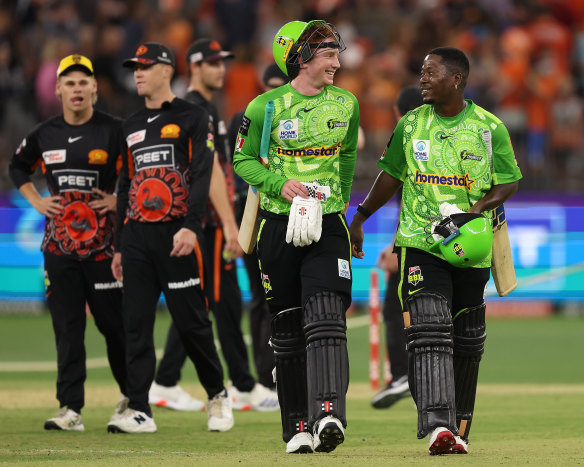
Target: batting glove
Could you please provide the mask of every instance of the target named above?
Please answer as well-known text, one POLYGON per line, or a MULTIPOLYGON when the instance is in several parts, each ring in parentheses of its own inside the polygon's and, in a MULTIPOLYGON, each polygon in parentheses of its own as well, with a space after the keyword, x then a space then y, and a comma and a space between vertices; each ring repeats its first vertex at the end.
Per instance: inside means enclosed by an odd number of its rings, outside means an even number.
POLYGON ((318 200, 311 198, 303 198, 297 195, 293 200, 290 212, 286 235, 286 243, 292 242, 295 246, 305 246, 309 245, 314 241, 319 241, 322 230, 322 207, 318 200))

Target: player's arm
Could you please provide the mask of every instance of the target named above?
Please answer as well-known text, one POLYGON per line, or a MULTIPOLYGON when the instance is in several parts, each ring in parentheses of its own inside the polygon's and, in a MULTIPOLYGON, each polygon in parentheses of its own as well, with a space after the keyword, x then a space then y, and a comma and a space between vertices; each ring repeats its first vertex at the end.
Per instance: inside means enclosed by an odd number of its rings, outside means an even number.
POLYGON ((233 167, 236 173, 247 183, 255 188, 259 191, 270 196, 281 196, 283 187, 287 180, 285 177, 269 171, 266 167, 263 166, 259 159, 261 137, 264 117, 265 103, 256 99, 251 102, 246 111, 238 133, 237 139, 234 150, 233 163, 233 167))
POLYGON ((41 152, 38 146, 35 134, 32 133, 23 140, 19 147, 13 155, 9 168, 9 175, 14 184, 25 198, 35 210, 41 214, 51 218, 62 211, 61 200, 61 196, 41 196, 32 182, 30 177, 42 161, 41 152))
POLYGON ((242 251, 237 240, 239 230, 235 218, 231 205, 227 196, 227 187, 224 174, 218 159, 218 155, 215 151, 210 186, 209 197, 220 218, 225 237, 226 246, 226 251, 231 255, 235 257, 241 256, 242 251))
POLYGON ((201 108, 201 115, 193 115, 195 122, 192 130, 188 136, 191 140, 192 153, 190 157, 190 166, 191 176, 189 192, 188 206, 182 228, 173 236, 173 248, 169 255, 173 256, 184 256, 192 253, 197 239, 196 231, 199 232, 209 196, 210 183, 213 165, 214 151, 213 135, 208 131, 209 125, 209 114, 201 108))

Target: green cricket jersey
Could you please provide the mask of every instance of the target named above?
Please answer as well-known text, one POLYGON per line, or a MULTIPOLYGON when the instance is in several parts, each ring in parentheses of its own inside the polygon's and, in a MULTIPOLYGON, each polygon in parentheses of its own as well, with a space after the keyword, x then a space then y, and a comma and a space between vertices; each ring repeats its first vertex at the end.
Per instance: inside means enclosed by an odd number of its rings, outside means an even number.
POLYGON ((316 191, 322 203, 323 214, 343 212, 345 202, 349 201, 355 163, 359 121, 359 107, 355 96, 346 90, 333 86, 328 86, 320 93, 314 96, 306 96, 297 92, 289 83, 256 97, 247 107, 238 135, 233 160, 234 169, 246 182, 261 192, 261 209, 278 214, 288 214, 292 203, 281 197, 281 190, 286 180, 293 179, 310 184, 316 183, 320 186, 311 192, 314 197, 316 191), (270 143, 267 157, 269 165, 267 170, 259 161, 260 144, 266 103, 273 99, 275 106, 271 126, 270 143))
MULTIPOLYGON (((439 251, 430 251, 432 240, 428 235, 429 226, 434 217, 441 217, 438 206, 445 202, 456 204, 462 211, 467 211, 490 190, 493 185, 515 182, 523 177, 516 161, 508 132, 503 123, 495 116, 473 103, 470 99, 466 99, 467 106, 459 115, 449 118, 440 117, 435 114, 431 105, 423 105, 409 112, 399 121, 386 149, 378 162, 380 168, 403 182, 403 204, 395 245, 421 249, 443 258, 439 251)), ((491 259, 490 255, 475 267, 490 267, 491 259)), ((491 218, 491 211, 482 213, 491 218)))

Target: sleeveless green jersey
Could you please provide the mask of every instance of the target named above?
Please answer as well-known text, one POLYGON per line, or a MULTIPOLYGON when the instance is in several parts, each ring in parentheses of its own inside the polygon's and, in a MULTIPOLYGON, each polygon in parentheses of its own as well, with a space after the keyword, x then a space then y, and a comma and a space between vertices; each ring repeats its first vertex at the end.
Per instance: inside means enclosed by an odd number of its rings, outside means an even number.
MULTIPOLYGON (((516 162, 508 132, 503 123, 495 116, 467 99, 465 110, 455 117, 445 118, 435 115, 432 105, 423 105, 409 112, 399 121, 386 149, 378 162, 380 168, 403 182, 403 204, 395 245, 421 249, 443 258, 439 252, 430 250, 432 239, 429 235, 431 222, 441 217, 438 206, 445 202, 457 205, 462 211, 467 211, 490 190, 493 185, 514 182, 522 178, 516 162)), ((491 259, 490 255, 475 267, 490 267, 491 259)), ((490 218, 491 211, 482 213, 490 218)))
POLYGON ((248 105, 239 130, 233 160, 234 169, 247 183, 261 191, 261 209, 278 214, 289 214, 291 203, 281 196, 281 190, 286 180, 293 179, 310 184, 317 183, 320 188, 309 190, 312 196, 319 196, 324 214, 344 211, 344 203, 349 201, 355 164, 359 121, 358 103, 354 95, 343 89, 333 86, 326 86, 322 92, 314 96, 306 96, 297 92, 289 83, 257 97, 248 105), (259 153, 266 103, 272 99, 275 105, 271 128, 267 170, 259 161, 259 153))

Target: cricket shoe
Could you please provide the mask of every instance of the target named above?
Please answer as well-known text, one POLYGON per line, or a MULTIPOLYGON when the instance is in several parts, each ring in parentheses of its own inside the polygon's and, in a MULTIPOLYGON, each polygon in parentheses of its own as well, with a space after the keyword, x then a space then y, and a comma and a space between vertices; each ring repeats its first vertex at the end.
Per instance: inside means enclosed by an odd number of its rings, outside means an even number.
POLYGON ((224 432, 230 430, 234 424, 234 420, 232 410, 232 404, 231 399, 226 390, 224 390, 208 401, 208 430, 212 432, 224 432))
POLYGON ((262 412, 269 412, 279 410, 279 405, 277 392, 266 387, 259 383, 255 383, 255 384, 251 391, 239 391, 236 387, 231 384, 229 387, 228 392, 231 398, 233 405, 233 409, 242 411, 251 410, 262 412))
POLYGON ((300 432, 293 436, 291 440, 287 443, 286 448, 286 453, 303 454, 309 453, 313 453, 314 448, 313 443, 313 437, 310 433, 306 432, 300 432))
POLYGON ((152 417, 143 412, 135 410, 127 407, 122 413, 117 416, 115 420, 111 420, 108 424, 107 431, 111 433, 154 433, 157 431, 157 427, 152 417))
POLYGON ((201 411, 206 407, 204 402, 193 397, 178 385, 170 387, 162 386, 153 381, 149 393, 149 403, 157 406, 179 411, 201 411))
POLYGON ((429 444, 429 455, 438 455, 447 454, 451 453, 452 448, 456 442, 455 437, 451 431, 447 428, 443 427, 439 427, 434 429, 430 437, 429 444))
POLYGON ((332 416, 326 416, 319 420, 315 426, 313 439, 314 445, 314 451, 319 452, 331 452, 339 445, 344 442, 344 431, 341 421, 332 416))
POLYGON ((450 453, 453 454, 468 454, 468 444, 459 436, 455 436, 455 443, 452 447, 450 453))
POLYGON ((123 413, 128 407, 129 400, 123 393, 116 407, 113 414, 110 419, 110 423, 116 421, 120 419, 123 413))
POLYGON ((387 387, 372 398, 371 403, 373 407, 378 409, 391 407, 394 404, 401 399, 410 396, 410 392, 407 375, 397 378, 397 380, 393 379, 387 387))
POLYGON ((61 407, 57 412, 54 417, 47 420, 44 425, 44 429, 49 430, 80 431, 84 431, 84 426, 80 414, 66 407, 61 407))

